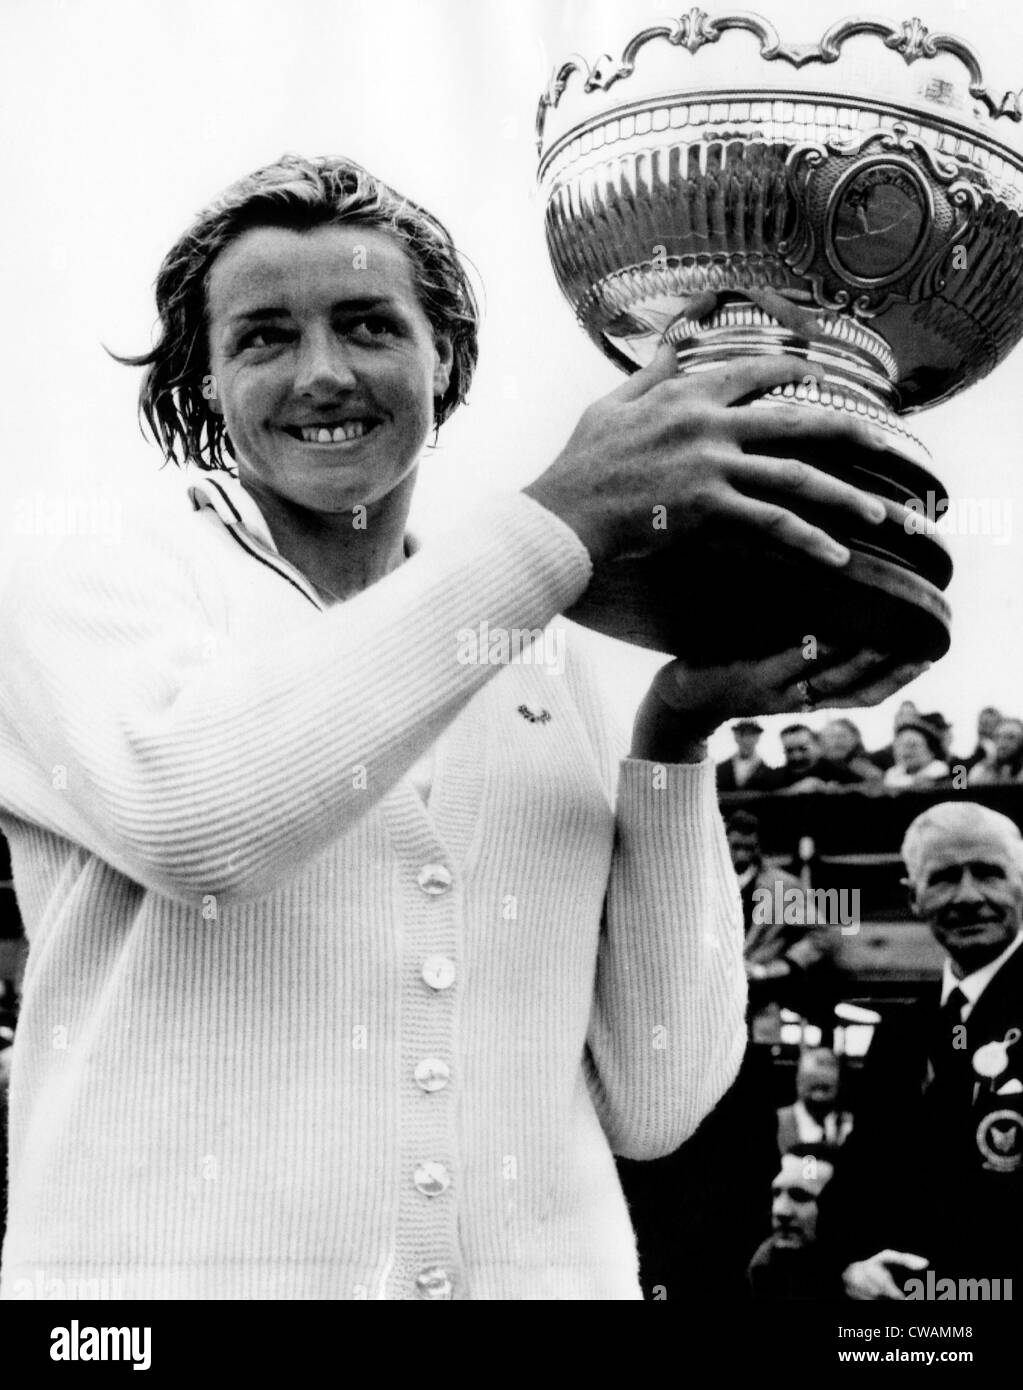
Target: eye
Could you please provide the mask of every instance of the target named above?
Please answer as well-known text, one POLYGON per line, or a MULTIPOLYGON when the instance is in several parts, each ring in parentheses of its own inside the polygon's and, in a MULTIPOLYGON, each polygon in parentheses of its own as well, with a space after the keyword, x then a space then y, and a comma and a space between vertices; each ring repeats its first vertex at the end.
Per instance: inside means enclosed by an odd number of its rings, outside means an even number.
POLYGON ((378 342, 390 337, 399 335, 400 330, 398 324, 392 319, 384 315, 378 314, 368 314, 355 319, 350 320, 347 329, 351 336, 361 341, 378 342))
POLYGON ((244 349, 253 348, 257 349, 280 345, 289 340, 290 335, 287 329, 276 326, 261 325, 253 328, 246 332, 239 341, 239 348, 244 349))

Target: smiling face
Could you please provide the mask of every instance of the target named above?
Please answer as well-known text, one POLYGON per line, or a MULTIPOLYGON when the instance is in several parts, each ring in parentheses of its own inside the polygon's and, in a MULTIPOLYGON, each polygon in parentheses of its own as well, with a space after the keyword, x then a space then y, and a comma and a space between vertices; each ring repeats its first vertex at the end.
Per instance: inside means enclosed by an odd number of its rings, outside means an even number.
POLYGON ((397 240, 378 228, 346 223, 302 231, 262 226, 241 234, 215 259, 208 279, 207 300, 211 370, 218 386, 213 407, 222 413, 237 458, 240 482, 258 497, 269 492, 286 504, 319 512, 348 512, 359 503, 370 508, 389 497, 410 493, 418 457, 433 423, 433 402, 447 387, 452 357, 449 340, 435 337, 417 296, 411 264, 397 240))
POLYGON ((809 731, 802 730, 782 735, 782 743, 787 768, 795 772, 809 772, 818 760, 818 746, 814 735, 809 731))
POLYGON ((973 972, 997 956, 1013 941, 1023 920, 1023 875, 1011 849, 995 834, 979 829, 958 831, 933 831, 923 845, 910 892, 915 913, 929 922, 934 936, 965 974, 973 972))

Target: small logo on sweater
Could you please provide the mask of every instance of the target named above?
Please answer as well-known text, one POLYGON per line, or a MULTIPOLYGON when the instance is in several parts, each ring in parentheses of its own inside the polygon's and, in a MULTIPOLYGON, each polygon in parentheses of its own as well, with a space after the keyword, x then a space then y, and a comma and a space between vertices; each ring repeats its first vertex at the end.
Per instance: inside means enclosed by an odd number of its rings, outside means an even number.
POLYGON ((517 712, 530 723, 537 723, 544 724, 549 723, 552 717, 549 711, 545 708, 535 711, 525 704, 522 704, 517 707, 517 712))

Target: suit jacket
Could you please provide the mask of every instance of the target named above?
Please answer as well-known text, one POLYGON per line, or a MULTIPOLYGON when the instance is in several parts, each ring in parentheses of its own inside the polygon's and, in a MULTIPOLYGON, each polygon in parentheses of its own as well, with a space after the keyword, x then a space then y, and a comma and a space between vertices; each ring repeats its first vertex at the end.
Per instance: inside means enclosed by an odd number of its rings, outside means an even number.
POLYGON ((864 779, 846 765, 821 757, 807 770, 798 772, 787 766, 775 770, 773 774, 773 789, 780 790, 787 788, 807 778, 816 778, 825 783, 835 783, 841 785, 860 785, 864 779))
MULTIPOLYGON (((779 1152, 783 1154, 803 1141, 799 1128, 798 1115, 794 1104, 777 1110, 779 1152)), ((832 1143, 837 1147, 845 1143, 852 1131, 853 1121, 851 1114, 844 1110, 830 1112, 826 1118, 824 1142, 832 1143)))
POLYGON ((809 1301, 837 1299, 842 1295, 835 1272, 815 1245, 793 1250, 778 1248, 776 1236, 772 1234, 758 1248, 749 1264, 747 1275, 751 1296, 756 1301, 809 1301))
MULTIPOLYGON (((979 1077, 971 1066, 965 1083, 954 1085, 943 1066, 939 1025, 940 988, 936 984, 921 1001, 888 1018, 879 1028, 868 1055, 855 1127, 843 1149, 838 1169, 821 1198, 820 1232, 841 1267, 889 1248, 927 1256, 937 1277, 1015 1278, 1023 1290, 1023 1091, 998 1095, 998 1089, 1023 1080, 1023 1039, 1008 1048, 1008 1067, 993 1081, 979 1077)), ((980 996, 965 1025, 966 1052, 971 1060, 983 1044, 1002 1042, 1010 1028, 1023 1028, 1023 950, 1018 950, 1001 967, 980 996)))

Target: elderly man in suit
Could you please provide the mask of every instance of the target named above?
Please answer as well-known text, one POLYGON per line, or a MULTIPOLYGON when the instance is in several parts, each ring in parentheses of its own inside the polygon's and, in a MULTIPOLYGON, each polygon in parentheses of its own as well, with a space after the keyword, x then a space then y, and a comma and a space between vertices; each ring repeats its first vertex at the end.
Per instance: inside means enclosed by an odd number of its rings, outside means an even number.
POLYGON ((934 993, 880 1026, 869 1054, 855 1130, 843 1150, 843 1166, 822 1202, 821 1229, 842 1269, 847 1296, 861 1300, 923 1297, 924 1271, 938 1279, 1010 1279, 1023 1291, 1023 895, 1023 844, 1018 828, 1005 817, 971 802, 944 802, 927 810, 908 827, 902 850, 913 912, 926 921, 946 954, 942 978, 934 993))

